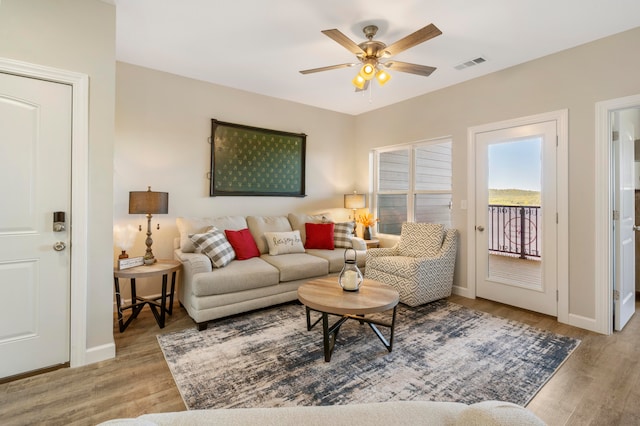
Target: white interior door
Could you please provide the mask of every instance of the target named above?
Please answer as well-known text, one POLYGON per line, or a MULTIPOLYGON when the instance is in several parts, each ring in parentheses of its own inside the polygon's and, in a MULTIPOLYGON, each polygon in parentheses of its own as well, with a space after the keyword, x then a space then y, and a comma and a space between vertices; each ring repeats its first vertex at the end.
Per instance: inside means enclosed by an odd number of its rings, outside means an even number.
POLYGON ((618 137, 613 140, 613 157, 615 164, 614 191, 614 210, 617 211, 618 220, 614 220, 614 236, 615 240, 614 251, 615 264, 614 271, 614 324, 615 330, 621 330, 635 312, 635 190, 634 167, 634 144, 636 137, 635 122, 637 110, 631 109, 613 112, 618 129, 617 133, 618 137))
POLYGON ((0 377, 6 377, 68 362, 70 350, 70 248, 66 247, 70 240, 70 216, 71 124, 72 91, 69 85, 0 73, 0 179, 3 183, 3 205, 0 211, 0 292, 4 301, 0 314, 0 377), (66 229, 60 232, 53 231, 53 215, 55 211, 66 212, 66 229))
POLYGON ((557 233, 556 166, 557 122, 554 120, 479 133, 475 134, 476 174, 475 224, 476 230, 476 296, 550 315, 557 316, 557 233), (489 202, 489 190, 493 180, 503 189, 531 190, 518 183, 534 185, 537 178, 540 195, 539 207, 514 205, 509 198, 501 202, 489 202))

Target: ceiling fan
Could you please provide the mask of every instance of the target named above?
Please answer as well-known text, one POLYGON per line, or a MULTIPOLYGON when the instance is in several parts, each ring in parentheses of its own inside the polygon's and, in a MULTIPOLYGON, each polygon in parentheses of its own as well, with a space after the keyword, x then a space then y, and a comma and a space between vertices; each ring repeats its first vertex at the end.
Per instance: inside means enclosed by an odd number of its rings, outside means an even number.
MULTIPOLYGON (((379 28, 375 25, 367 25, 362 29, 368 41, 357 44, 337 29, 322 30, 322 32, 354 54, 362 65, 361 69, 352 82, 358 91, 366 90, 371 79, 376 78, 380 85, 385 84, 391 77, 384 68, 428 77, 437 68, 393 60, 388 60, 388 58, 412 47, 442 34, 440 30, 432 23, 422 28, 388 46, 384 42, 373 40, 379 28)), ((346 63, 299 71, 301 74, 306 74, 356 66, 359 63, 346 63)))

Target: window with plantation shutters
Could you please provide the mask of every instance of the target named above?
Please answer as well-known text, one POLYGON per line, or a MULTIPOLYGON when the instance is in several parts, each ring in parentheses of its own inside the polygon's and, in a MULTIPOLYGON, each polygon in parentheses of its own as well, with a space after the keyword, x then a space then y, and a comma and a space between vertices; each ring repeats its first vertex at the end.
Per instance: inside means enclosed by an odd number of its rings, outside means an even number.
POLYGON ((452 144, 450 139, 441 139, 433 141, 427 141, 374 150, 374 208, 379 219, 377 233, 399 235, 403 221, 439 223, 451 227, 452 179, 452 144))

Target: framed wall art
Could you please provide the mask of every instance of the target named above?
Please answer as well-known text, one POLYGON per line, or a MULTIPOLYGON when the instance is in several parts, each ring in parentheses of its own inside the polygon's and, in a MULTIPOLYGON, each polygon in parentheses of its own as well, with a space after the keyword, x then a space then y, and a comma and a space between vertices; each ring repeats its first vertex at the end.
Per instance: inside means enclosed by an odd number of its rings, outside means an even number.
POLYGON ((305 197, 305 166, 306 134, 300 134, 254 127, 219 121, 212 118, 210 189, 210 196, 274 196, 305 197))

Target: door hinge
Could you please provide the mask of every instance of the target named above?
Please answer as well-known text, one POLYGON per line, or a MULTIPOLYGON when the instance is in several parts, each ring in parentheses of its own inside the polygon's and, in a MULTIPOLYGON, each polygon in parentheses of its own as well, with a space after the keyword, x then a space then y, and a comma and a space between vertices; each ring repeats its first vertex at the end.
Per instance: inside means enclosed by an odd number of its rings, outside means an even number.
POLYGON ((620 299, 620 294, 619 290, 614 290, 613 293, 614 299, 615 301, 619 301, 620 299))
POLYGON ((618 220, 620 219, 620 215, 619 211, 615 210, 613 210, 613 212, 612 216, 613 220, 618 220))
POLYGON ((560 213, 556 212, 556 224, 559 224, 559 214, 560 213))
POLYGON ((559 299, 559 290, 556 290, 556 300, 558 303, 559 299))
POLYGON ((559 145, 559 137, 557 134, 556 139, 556 147, 560 146, 559 145))

